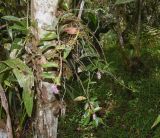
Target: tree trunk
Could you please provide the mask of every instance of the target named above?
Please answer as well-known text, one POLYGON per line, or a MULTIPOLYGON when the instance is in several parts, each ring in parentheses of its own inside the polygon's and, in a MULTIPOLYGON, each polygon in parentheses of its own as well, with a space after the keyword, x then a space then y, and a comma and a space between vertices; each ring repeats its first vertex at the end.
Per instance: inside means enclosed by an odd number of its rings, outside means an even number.
MULTIPOLYGON (((48 89, 49 83, 47 82, 43 82, 43 80, 39 77, 42 72, 39 65, 37 65, 39 64, 35 65, 36 70, 35 72, 36 82, 37 102, 35 119, 34 126, 35 132, 34 137, 37 138, 56 138, 57 136, 58 117, 59 116, 54 113, 58 111, 57 102, 54 94, 48 89)), ((36 24, 32 30, 32 32, 34 35, 34 39, 32 42, 33 47, 37 48, 38 43, 41 39, 44 34, 49 31, 54 30, 57 23, 57 21, 56 16, 55 16, 58 4, 58 0, 32 0, 31 5, 31 16, 34 24, 36 24)), ((36 59, 34 59, 35 61, 36 63, 36 59)))

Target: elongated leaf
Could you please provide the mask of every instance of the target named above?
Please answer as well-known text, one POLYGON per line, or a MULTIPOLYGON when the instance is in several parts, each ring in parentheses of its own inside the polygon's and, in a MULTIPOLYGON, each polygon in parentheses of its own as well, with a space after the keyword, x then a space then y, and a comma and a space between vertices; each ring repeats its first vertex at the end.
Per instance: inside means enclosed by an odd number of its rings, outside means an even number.
POLYGON ((41 40, 44 41, 48 41, 53 40, 57 38, 57 34, 54 32, 48 32, 42 36, 41 40))
POLYGON ((28 91, 24 90, 22 96, 23 100, 26 110, 27 113, 29 117, 31 117, 33 106, 33 96, 30 91, 28 91))
POLYGON ((4 16, 1 18, 9 21, 20 22, 21 19, 17 17, 13 16, 4 16))
POLYGON ((45 68, 53 67, 58 68, 58 64, 54 62, 49 62, 45 64, 42 64, 42 67, 45 68))
POLYGON ((11 59, 1 62, 4 63, 8 66, 13 69, 13 72, 16 77, 19 84, 22 88, 27 89, 31 89, 34 84, 34 77, 32 72, 28 66, 23 63, 20 59, 11 59))
POLYGON ((151 128, 153 128, 159 124, 160 122, 160 115, 158 115, 157 119, 156 119, 151 128))
POLYGON ((11 29, 19 31, 26 32, 27 30, 27 28, 23 26, 16 24, 15 24, 9 28, 11 28, 11 29))
POLYGON ((27 72, 31 72, 29 67, 23 63, 23 61, 17 58, 18 59, 10 59, 2 62, 4 63, 10 67, 13 68, 19 68, 21 70, 26 70, 27 72))
POLYGON ((124 4, 129 3, 134 1, 136 0, 117 0, 115 4, 118 4, 116 5, 120 4, 124 4))
POLYGON ((97 112, 101 110, 103 108, 101 107, 96 107, 94 110, 94 112, 97 112))
POLYGON ((43 72, 41 76, 44 78, 49 79, 55 79, 56 76, 55 75, 53 72, 43 72))
POLYGON ((34 79, 33 74, 29 67, 23 63, 20 59, 12 59, 8 60, 1 62, 3 63, 10 67, 11 68, 12 68, 14 74, 20 86, 21 87, 23 88, 23 92, 22 97, 28 116, 31 116, 32 112, 33 104, 33 95, 32 97, 31 89, 34 84, 34 79))

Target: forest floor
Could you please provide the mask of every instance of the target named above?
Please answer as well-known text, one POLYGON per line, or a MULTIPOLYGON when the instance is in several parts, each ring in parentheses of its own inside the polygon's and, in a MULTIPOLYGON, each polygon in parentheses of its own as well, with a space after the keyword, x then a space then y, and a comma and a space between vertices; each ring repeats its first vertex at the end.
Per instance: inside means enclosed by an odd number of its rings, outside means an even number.
MULTIPOLYGON (((79 104, 72 102, 68 103, 67 108, 66 117, 60 119, 59 130, 58 138, 103 138, 160 138, 160 127, 158 126, 153 129, 151 127, 158 115, 160 110, 160 47, 146 48, 142 49, 142 61, 147 69, 145 69, 140 72, 134 73, 126 71, 123 64, 120 54, 117 47, 111 46, 105 50, 106 56, 108 62, 111 63, 111 67, 114 68, 114 74, 124 80, 124 84, 131 85, 136 90, 132 91, 128 90, 117 84, 108 76, 104 76, 97 84, 95 87, 95 93, 91 93, 90 96, 97 97, 100 104, 105 110, 102 117, 105 125, 101 125, 94 129, 89 129, 87 128, 83 130, 76 130, 79 126, 79 122, 83 112, 83 104, 79 104), (107 107, 110 101, 112 107, 107 107)), ((68 94, 74 97, 81 95, 82 91, 79 87, 78 89, 76 84, 73 84, 73 91, 68 94), (72 93, 74 90, 74 94, 72 93)))

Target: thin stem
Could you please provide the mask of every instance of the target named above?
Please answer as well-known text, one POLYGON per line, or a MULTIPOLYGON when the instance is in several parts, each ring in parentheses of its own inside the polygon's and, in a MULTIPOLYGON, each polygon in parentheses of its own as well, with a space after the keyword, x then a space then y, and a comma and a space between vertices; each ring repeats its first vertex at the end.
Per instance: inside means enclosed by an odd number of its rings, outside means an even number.
POLYGON ((78 15, 78 19, 81 19, 82 13, 84 8, 85 0, 82 0, 80 7, 79 14, 78 15))
POLYGON ((142 0, 138 0, 138 6, 139 4, 138 9, 138 18, 137 31, 136 42, 135 46, 136 44, 136 56, 139 57, 140 55, 140 42, 141 28, 141 19, 142 5, 142 0))

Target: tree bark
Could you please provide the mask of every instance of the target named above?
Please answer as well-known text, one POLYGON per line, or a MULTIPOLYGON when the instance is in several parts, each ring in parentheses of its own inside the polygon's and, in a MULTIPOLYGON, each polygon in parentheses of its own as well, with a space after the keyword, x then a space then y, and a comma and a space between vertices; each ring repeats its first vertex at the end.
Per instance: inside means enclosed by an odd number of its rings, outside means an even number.
MULTIPOLYGON (((37 102, 35 120, 34 125, 35 133, 34 137, 37 138, 56 138, 57 136, 58 116, 56 113, 58 109, 59 111, 58 103, 56 100, 55 95, 48 88, 50 84, 47 82, 44 83, 42 79, 38 76, 40 76, 42 72, 41 67, 37 64, 35 64, 36 72, 35 70, 36 84, 37 102)), ((56 12, 58 4, 58 0, 32 0, 31 3, 31 14, 32 20, 35 25, 32 30, 32 32, 34 35, 34 40, 32 41, 32 45, 36 50, 39 41, 41 40, 42 36, 48 32, 49 31, 47 30, 52 31, 54 30, 57 23, 56 12)), ((37 62, 35 58, 35 62, 37 62)))

